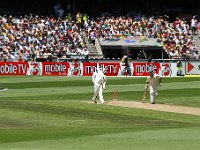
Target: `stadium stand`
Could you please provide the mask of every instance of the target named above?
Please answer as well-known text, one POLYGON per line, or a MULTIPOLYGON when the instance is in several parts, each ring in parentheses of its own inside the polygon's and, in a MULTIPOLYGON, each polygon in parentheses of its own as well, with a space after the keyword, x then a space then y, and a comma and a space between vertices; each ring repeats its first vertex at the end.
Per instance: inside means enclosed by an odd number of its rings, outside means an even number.
POLYGON ((28 16, 19 17, 7 16, 0 16, 1 27, 0 38, 1 61, 5 61, 13 59, 14 60, 18 59, 18 61, 24 60, 25 61, 39 59, 44 58, 50 60, 54 57, 60 58, 74 56, 72 57, 81 56, 85 56, 89 54, 85 40, 82 35, 80 29, 77 24, 73 21, 69 21, 66 19, 57 19, 53 17, 35 16, 30 15, 28 16))
MULTIPOLYGON (((101 16, 95 21, 91 21, 87 24, 90 24, 88 31, 88 35, 91 43, 94 43, 95 39, 100 39, 100 43, 102 47, 108 46, 107 49, 121 49, 123 52, 123 47, 127 47, 130 49, 134 47, 137 51, 138 54, 142 50, 148 50, 161 48, 158 50, 162 51, 164 49, 167 54, 169 59, 185 59, 194 58, 198 56, 198 52, 193 36, 191 32, 191 27, 185 20, 177 18, 177 20, 172 23, 168 21, 166 16, 161 16, 157 18, 152 17, 140 16, 135 16, 131 17, 127 16, 120 16, 116 17, 111 15, 105 15, 101 16)), ((163 60, 163 52, 159 53, 157 50, 157 55, 153 56, 154 58, 160 56, 163 60)), ((116 55, 112 57, 120 56, 116 51, 116 55)), ((109 51, 106 53, 111 54, 109 51)))
MULTIPOLYGON (((164 13, 172 14, 172 12, 177 12, 182 13, 184 6, 176 1, 173 2, 173 7, 178 6, 176 10, 166 6, 171 2, 161 5, 158 0, 153 7, 148 0, 143 0, 134 6, 134 10, 127 7, 126 11, 117 10, 118 3, 111 0, 105 0, 101 1, 105 5, 105 9, 99 5, 94 8, 94 4, 100 3, 100 1, 91 1, 91 10, 87 9, 88 7, 84 0, 80 7, 80 2, 75 4, 78 1, 61 2, 41 0, 41 4, 49 3, 45 8, 36 1, 30 1, 30 3, 24 1, 14 6, 12 1, 8 0, 7 2, 2 1, 0 21, 0 61, 27 61, 31 60, 46 61, 55 61, 60 58, 68 58, 72 59, 77 58, 121 58, 124 54, 128 54, 133 59, 148 59, 148 57, 166 59, 199 59, 199 43, 197 32, 195 34, 193 29, 197 29, 199 20, 197 16, 192 15, 187 18, 183 14, 181 17, 164 15, 164 13), (137 8, 144 3, 144 8, 138 9, 137 8), (108 9, 111 1, 113 9, 108 9), (163 9, 154 10, 159 6, 163 9), (91 16, 86 14, 85 11, 86 9, 91 16), (37 11, 33 12, 35 7, 37 7, 37 11), (81 11, 77 11, 78 6, 81 11), (12 10, 9 6, 13 6, 12 10)), ((127 6, 132 2, 126 1, 123 7, 127 6)), ((185 11, 190 11, 188 7, 185 11)))

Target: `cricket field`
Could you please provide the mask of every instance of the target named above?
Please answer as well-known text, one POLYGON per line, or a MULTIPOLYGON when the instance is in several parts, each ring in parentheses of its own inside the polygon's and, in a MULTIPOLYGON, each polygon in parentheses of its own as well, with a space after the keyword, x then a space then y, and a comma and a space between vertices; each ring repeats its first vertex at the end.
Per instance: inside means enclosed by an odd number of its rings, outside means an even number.
MULTIPOLYGON (((56 77, 28 76, 24 77, 20 76, 1 76, 0 81, 0 87, 8 89, 0 91, 0 150, 171 150, 196 150, 200 148, 200 115, 193 115, 162 111, 109 105, 105 104, 95 104, 92 102, 93 88, 91 77, 56 77)), ((159 95, 156 102, 162 105, 166 104, 171 105, 192 107, 200 109, 200 78, 180 77, 175 78, 162 78, 162 85, 159 89, 159 95)), ((133 101, 140 102, 143 96, 145 83, 146 78, 128 77, 108 77, 107 87, 104 93, 104 98, 106 102, 112 101, 113 91, 118 91, 118 95, 117 99, 120 101, 133 101)), ((149 102, 149 96, 146 101, 149 102)))

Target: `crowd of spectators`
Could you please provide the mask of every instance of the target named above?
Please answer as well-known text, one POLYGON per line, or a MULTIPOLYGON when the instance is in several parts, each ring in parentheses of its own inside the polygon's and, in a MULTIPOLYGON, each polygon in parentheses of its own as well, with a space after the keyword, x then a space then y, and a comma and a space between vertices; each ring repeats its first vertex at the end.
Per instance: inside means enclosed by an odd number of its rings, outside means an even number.
POLYGON ((183 18, 179 18, 177 17, 176 21, 172 22, 168 22, 168 16, 150 17, 146 17, 141 15, 133 16, 115 16, 104 14, 95 20, 91 20, 85 24, 88 34, 90 41, 94 42, 96 38, 112 39, 115 38, 134 38, 139 37, 143 40, 148 40, 148 38, 157 38, 157 41, 161 43, 168 54, 170 58, 175 58, 173 59, 182 58, 187 59, 194 58, 198 60, 199 56, 198 52, 193 36, 197 30, 198 22, 195 16, 191 19, 191 25, 183 18), (195 22, 193 21, 195 18, 195 22))
POLYGON ((64 18, 65 19, 57 19, 51 16, 47 17, 41 16, 35 16, 31 15, 17 17, 11 16, 0 16, 0 61, 24 61, 35 60, 38 58, 44 58, 50 61, 55 57, 57 58, 68 57, 72 55, 88 55, 89 53, 88 49, 82 34, 81 33, 81 29, 75 21, 64 18))
POLYGON ((94 43, 96 38, 110 39, 115 38, 133 38, 138 37, 142 39, 148 40, 148 38, 157 38, 157 41, 162 44, 169 56, 169 58, 199 58, 198 50, 195 44, 193 36, 198 30, 198 23, 200 28, 200 24, 194 16, 191 20, 191 25, 182 18, 178 18, 173 22, 168 22, 168 16, 150 17, 144 16, 140 14, 134 15, 121 15, 115 16, 105 13, 95 19, 89 17, 85 15, 82 15, 79 11, 75 18, 71 18, 69 14, 67 17, 60 17, 56 18, 52 16, 46 16, 28 15, 16 17, 14 16, 0 16, 0 61, 24 61, 35 60, 38 58, 44 58, 50 61, 55 57, 60 58, 64 57, 69 58, 73 55, 76 56, 89 56, 89 51, 82 30, 83 29, 87 32, 89 40, 94 43))

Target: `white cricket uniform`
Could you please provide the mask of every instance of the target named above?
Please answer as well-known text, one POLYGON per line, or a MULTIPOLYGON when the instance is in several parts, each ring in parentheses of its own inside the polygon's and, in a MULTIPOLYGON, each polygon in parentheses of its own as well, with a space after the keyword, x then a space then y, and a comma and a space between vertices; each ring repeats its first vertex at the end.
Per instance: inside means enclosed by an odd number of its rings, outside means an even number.
POLYGON ((96 100, 97 96, 98 95, 99 95, 99 99, 101 103, 104 103, 103 93, 103 89, 105 89, 106 80, 106 76, 104 74, 101 70, 97 70, 99 71, 95 71, 92 76, 92 80, 94 84, 94 94, 92 100, 96 100))
POLYGON ((150 99, 151 103, 155 103, 155 99, 158 94, 158 87, 160 80, 160 76, 158 74, 154 74, 154 77, 148 76, 146 82, 149 83, 150 93, 150 99))

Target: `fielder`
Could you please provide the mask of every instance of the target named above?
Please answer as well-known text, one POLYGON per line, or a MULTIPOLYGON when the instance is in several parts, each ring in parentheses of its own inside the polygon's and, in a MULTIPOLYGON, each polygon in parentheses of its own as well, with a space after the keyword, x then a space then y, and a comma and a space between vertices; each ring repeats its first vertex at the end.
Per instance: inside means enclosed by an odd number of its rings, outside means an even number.
POLYGON ((93 74, 92 76, 92 80, 94 84, 94 94, 92 98, 92 99, 96 104, 97 102, 97 100, 96 100, 99 95, 99 99, 101 103, 104 103, 103 93, 103 89, 105 90, 106 81, 107 81, 106 77, 102 71, 102 69, 98 66, 96 70, 93 74))
POLYGON ((150 75, 148 76, 146 81, 145 90, 142 102, 144 103, 146 99, 148 87, 149 87, 150 91, 150 102, 151 104, 155 104, 155 100, 158 95, 158 85, 161 85, 161 78, 158 74, 154 74, 154 72, 152 71, 150 71, 150 75))

